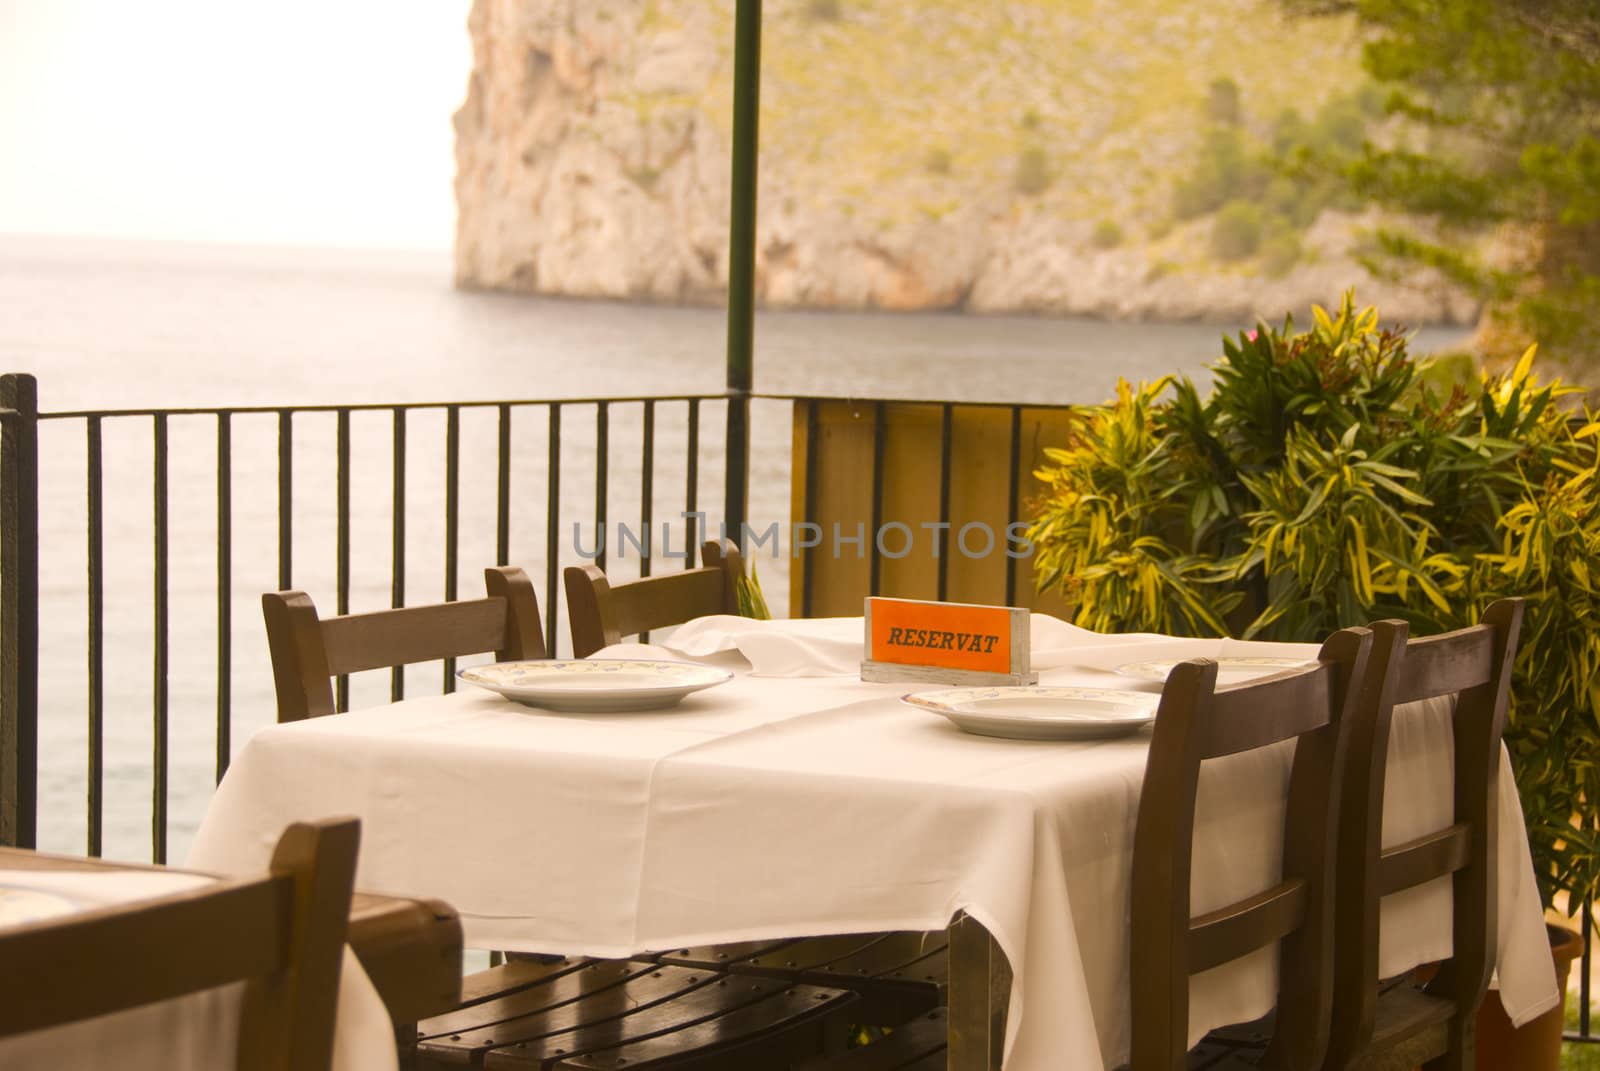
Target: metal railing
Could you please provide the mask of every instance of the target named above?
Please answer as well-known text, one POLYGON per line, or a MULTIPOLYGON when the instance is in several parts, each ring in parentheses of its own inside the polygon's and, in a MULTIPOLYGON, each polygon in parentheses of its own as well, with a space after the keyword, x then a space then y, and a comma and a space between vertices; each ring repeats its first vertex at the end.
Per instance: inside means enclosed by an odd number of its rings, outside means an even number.
MULTIPOLYGON (((167 861, 171 692, 171 426, 175 420, 213 422, 215 448, 215 779, 220 782, 232 753, 234 720, 234 430, 239 417, 276 419, 276 582, 279 590, 295 587, 295 433, 297 418, 330 413, 335 423, 334 613, 350 613, 351 576, 352 415, 377 412, 390 416, 390 606, 405 606, 409 557, 407 484, 411 419, 422 410, 444 414, 443 596, 456 599, 461 537, 462 413, 486 412, 495 419, 495 565, 511 564, 513 430, 518 415, 533 410, 545 416, 543 574, 544 625, 552 646, 560 623, 563 422, 593 416, 595 491, 592 513, 582 519, 599 533, 608 527, 612 415, 621 406, 633 407, 642 425, 638 513, 648 531, 656 489, 656 416, 662 406, 684 410, 686 479, 682 497, 684 515, 698 514, 702 410, 730 406, 729 395, 682 395, 340 405, 143 408, 39 412, 33 376, 0 375, 0 682, 0 843, 36 847, 38 817, 39 425, 80 422, 84 428, 86 518, 87 854, 98 857, 104 848, 106 693, 105 634, 106 437, 110 426, 148 423, 151 454, 152 596, 150 602, 151 679, 150 860, 167 861)), ((405 697, 405 674, 396 668, 389 679, 392 700, 405 697)), ((339 710, 348 709, 349 678, 338 678, 336 700, 339 710)), ((454 690, 454 659, 444 661, 441 690, 454 690)), ((692 567, 697 540, 691 526, 684 563, 692 567)), ((607 552, 599 542, 595 561, 604 568, 607 552)), ((648 554, 638 562, 642 576, 651 570, 648 554)))
MULTIPOLYGON (((268 418, 276 421, 276 583, 281 590, 295 586, 295 430, 297 418, 331 414, 334 421, 335 613, 350 613, 352 566, 352 416, 388 414, 390 451, 390 606, 406 605, 409 432, 414 414, 430 410, 444 415, 443 584, 445 599, 456 599, 461 529, 462 413, 491 413, 495 422, 494 564, 510 564, 514 494, 513 435, 517 414, 531 410, 545 414, 543 574, 546 637, 553 646, 560 622, 560 538, 564 428, 592 412, 594 499, 587 521, 598 534, 608 526, 612 416, 619 406, 639 407, 641 438, 637 518, 647 532, 655 516, 657 415, 663 406, 684 406, 683 516, 699 516, 703 410, 719 406, 737 440, 722 445, 726 503, 745 504, 743 481, 748 445, 748 393, 343 405, 146 408, 39 412, 33 376, 0 375, 0 845, 36 846, 39 781, 39 430, 41 423, 81 421, 84 431, 87 678, 87 854, 103 852, 106 706, 105 653, 105 467, 107 426, 148 421, 152 464, 151 731, 150 858, 163 863, 167 856, 171 697, 170 424, 175 418, 212 420, 216 459, 214 494, 216 545, 214 775, 219 782, 228 766, 234 740, 234 434, 237 417, 268 418)), ((952 415, 957 402, 859 402, 871 412, 872 524, 881 523, 886 405, 939 406, 938 515, 950 522, 952 415)), ((1593 904, 1585 902, 1579 914, 1583 933, 1577 1033, 1567 1040, 1594 1042, 1589 1013, 1593 904)), ((1007 411, 1010 446, 1006 499, 1016 514, 1023 405, 987 406, 1007 411)), ((815 468, 808 468, 802 494, 807 517, 816 499, 815 468)), ((406 675, 398 668, 389 675, 390 699, 405 698, 406 675)), ((881 554, 872 542, 869 588, 879 591, 881 554)), ((349 707, 349 679, 340 677, 335 695, 339 710, 349 707)), ((454 660, 445 663, 439 687, 454 690, 454 660)), ((797 608, 803 613, 812 601, 808 572, 797 608)), ((695 532, 685 536, 686 567, 694 565, 695 532)), ((767 400, 800 403, 818 400, 778 395, 767 400)), ((941 562, 937 593, 944 596, 947 576, 941 562)), ((596 542, 595 561, 605 567, 605 546, 596 542)), ((639 558, 640 575, 649 575, 649 554, 639 558)), ((1006 577, 1006 596, 1015 598, 1014 582, 1006 577)))

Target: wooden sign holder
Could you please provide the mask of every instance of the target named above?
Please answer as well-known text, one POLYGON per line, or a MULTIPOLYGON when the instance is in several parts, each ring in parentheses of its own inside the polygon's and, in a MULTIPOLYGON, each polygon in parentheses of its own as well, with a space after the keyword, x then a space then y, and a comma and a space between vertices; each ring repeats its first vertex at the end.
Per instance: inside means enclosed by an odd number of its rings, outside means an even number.
POLYGON ((1030 613, 1026 608, 1002 607, 869 597, 865 600, 864 649, 868 654, 861 664, 861 680, 872 682, 912 682, 957 685, 1032 685, 1038 683, 1038 674, 1030 670, 1030 613), (898 633, 916 636, 916 644, 874 644, 874 604, 880 604, 881 614, 894 614, 894 619, 911 622, 915 627, 891 629, 891 635, 898 633), (993 665, 983 669, 952 666, 949 662, 989 661, 993 665), (974 628, 974 619, 988 623, 974 628), (1006 641, 1003 646, 995 641, 1003 635, 1006 641), (894 654, 893 659, 872 656, 894 654))

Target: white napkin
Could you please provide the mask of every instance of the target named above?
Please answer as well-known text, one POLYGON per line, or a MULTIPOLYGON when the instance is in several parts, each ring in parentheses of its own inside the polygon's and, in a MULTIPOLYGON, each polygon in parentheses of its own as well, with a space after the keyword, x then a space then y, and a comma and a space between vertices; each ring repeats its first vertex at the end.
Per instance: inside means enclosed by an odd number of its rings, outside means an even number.
POLYGON ((858 676, 863 655, 863 626, 861 617, 776 620, 759 620, 730 615, 715 615, 696 619, 680 626, 659 645, 681 656, 701 660, 725 651, 737 650, 750 664, 753 675, 762 677, 797 677, 858 676))
POLYGON ((1216 639, 1187 639, 1154 634, 1101 634, 1068 623, 1049 615, 1034 613, 1030 620, 1031 646, 1031 668, 1037 670, 1079 667, 1110 672, 1125 664, 1149 661, 1178 661, 1200 657, 1216 658, 1221 651, 1223 641, 1216 639))
MULTIPOLYGON (((627 641, 599 649, 588 657, 592 659, 629 660, 655 660, 682 663, 685 659, 685 653, 666 646, 664 641, 660 644, 648 644, 627 641)), ((736 648, 729 647, 723 650, 693 657, 694 663, 721 668, 740 673, 749 672, 750 666, 748 662, 736 648)))

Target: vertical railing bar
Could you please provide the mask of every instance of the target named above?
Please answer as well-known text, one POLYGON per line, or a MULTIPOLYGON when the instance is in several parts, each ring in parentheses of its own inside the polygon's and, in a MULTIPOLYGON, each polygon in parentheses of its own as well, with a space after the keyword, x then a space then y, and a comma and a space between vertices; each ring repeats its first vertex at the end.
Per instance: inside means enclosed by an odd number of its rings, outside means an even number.
POLYGON ((13 411, 0 424, 0 844, 30 849, 36 847, 37 811, 38 639, 38 517, 37 382, 28 374, 0 375, 0 405, 13 411))
POLYGON ((1580 984, 1579 1035, 1587 1040, 1590 1036, 1591 967, 1592 939, 1594 929, 1592 896, 1585 896, 1582 912, 1583 926, 1583 943, 1581 957, 1580 984))
POLYGON ((685 501, 686 547, 685 567, 691 569, 696 567, 699 538, 696 531, 694 514, 697 510, 698 501, 700 400, 692 397, 688 402, 687 425, 687 468, 685 501))
POLYGON ((1013 607, 1016 603, 1016 585, 1017 562, 1005 554, 1010 549, 1009 526, 1018 519, 1020 488, 1019 466, 1021 450, 1021 421, 1022 411, 1020 406, 1012 406, 1011 411, 1008 474, 1008 502, 1006 519, 1007 531, 1001 545, 1005 569, 1005 604, 1013 607))
POLYGON ((87 476, 87 543, 88 621, 87 653, 88 659, 87 854, 95 858, 103 853, 103 711, 103 458, 101 417, 93 416, 86 420, 87 476))
POLYGON ((511 405, 503 404, 498 407, 498 458, 496 564, 502 566, 509 565, 511 458, 511 405))
POLYGON ((655 403, 647 399, 643 404, 643 440, 641 464, 641 531, 648 549, 642 557, 640 565, 640 577, 651 576, 651 561, 654 551, 650 536, 653 517, 652 501, 653 497, 654 442, 655 432, 655 403))
MULTIPOLYGON (((393 466, 392 481, 391 608, 399 608, 405 605, 406 514, 406 409, 396 406, 393 410, 393 466)), ((405 688, 403 665, 391 669, 391 702, 403 701, 405 688)))
POLYGON ((292 496, 293 474, 293 443, 292 410, 284 409, 279 411, 278 430, 278 586, 280 590, 290 590, 292 586, 292 496))
POLYGON ((884 465, 886 442, 886 403, 880 400, 874 404, 873 417, 873 450, 870 515, 870 531, 866 534, 870 545, 869 591, 872 596, 880 595, 882 562, 878 547, 877 534, 881 527, 883 519, 884 465))
MULTIPOLYGON (((804 517, 792 521, 811 523, 815 517, 818 486, 818 471, 820 423, 818 413, 820 402, 815 399, 808 399, 803 402, 806 406, 806 456, 807 460, 804 493, 804 517)), ((807 548, 802 566, 801 616, 808 618, 812 615, 814 604, 814 548, 807 548)))
POLYGON ((605 400, 596 403, 596 437, 595 538, 596 557, 594 563, 602 572, 606 566, 605 536, 607 523, 609 432, 609 408, 605 400))
MULTIPOLYGON (((652 520, 654 431, 655 425, 655 402, 646 399, 643 403, 643 414, 641 471, 641 536, 646 550, 641 554, 640 577, 651 576, 651 561, 654 550, 651 534, 652 520)), ((639 643, 649 643, 649 631, 640 634, 639 643)))
POLYGON ((730 390, 727 401, 725 455, 723 532, 743 549, 742 536, 748 517, 749 420, 750 397, 748 391, 730 390))
POLYGON ((231 414, 219 411, 217 418, 217 687, 215 777, 219 784, 231 761, 231 697, 232 569, 231 414))
POLYGON ((561 405, 552 402, 549 406, 547 452, 547 504, 545 613, 546 617, 546 648, 553 653, 557 650, 559 555, 560 462, 561 405))
MULTIPOLYGON (((456 405, 447 406, 446 439, 446 489, 444 598, 448 602, 456 600, 458 575, 460 423, 460 408, 456 405)), ((444 658, 443 671, 443 691, 448 694, 455 690, 456 658, 444 658)))
POLYGON ((154 536, 153 776, 152 793, 152 861, 158 864, 166 863, 167 835, 169 676, 168 625, 169 618, 168 529, 168 430, 166 413, 157 411, 153 418, 154 446, 153 452, 154 478, 153 524, 154 536))
POLYGON ((953 405, 946 403, 942 407, 940 441, 939 522, 941 526, 936 537, 936 545, 938 552, 937 575, 937 601, 945 601, 948 596, 948 566, 954 536, 950 529, 951 497, 951 464, 953 433, 953 405))
MULTIPOLYGON (((349 598, 350 594, 350 409, 339 408, 336 417, 336 588, 337 614, 343 616, 350 612, 349 598)), ((337 711, 347 711, 349 706, 349 674, 339 674, 336 678, 335 706, 337 711)))

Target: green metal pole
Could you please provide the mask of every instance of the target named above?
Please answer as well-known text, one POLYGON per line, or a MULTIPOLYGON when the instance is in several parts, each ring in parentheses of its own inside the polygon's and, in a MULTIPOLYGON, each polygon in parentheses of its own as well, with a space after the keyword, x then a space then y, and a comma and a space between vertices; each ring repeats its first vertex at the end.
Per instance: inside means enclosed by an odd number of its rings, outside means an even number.
POLYGON ((752 388, 760 80, 761 0, 737 0, 734 71, 729 275, 726 358, 728 395, 724 519, 730 536, 742 544, 742 532, 747 519, 749 423, 749 395, 752 388))

